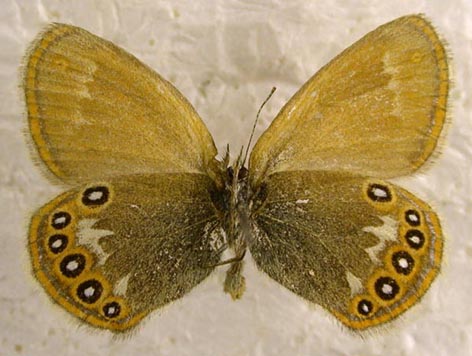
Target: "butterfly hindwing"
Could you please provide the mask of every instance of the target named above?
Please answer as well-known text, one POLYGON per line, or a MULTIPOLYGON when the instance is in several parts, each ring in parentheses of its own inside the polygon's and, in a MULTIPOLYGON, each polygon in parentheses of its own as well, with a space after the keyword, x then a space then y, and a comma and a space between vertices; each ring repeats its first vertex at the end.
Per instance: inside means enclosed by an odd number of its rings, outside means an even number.
POLYGON ((382 178, 395 177, 412 173, 422 165, 434 151, 445 120, 449 82, 447 60, 444 47, 430 23, 421 16, 406 16, 381 26, 364 37, 336 57, 309 80, 291 99, 283 108, 271 125, 258 140, 251 154, 249 167, 250 183, 255 189, 271 173, 280 171, 313 170, 347 171, 358 174, 382 178))
POLYGON ((40 34, 31 47, 25 59, 23 86, 31 134, 41 159, 56 176, 68 183, 82 183, 113 175, 161 172, 195 172, 213 174, 214 158, 217 152, 209 132, 189 102, 169 83, 133 56, 115 45, 80 28, 63 24, 53 24, 40 34))
POLYGON ((30 228, 29 244, 34 273, 51 298, 74 315, 91 325, 116 331, 127 331, 153 310, 181 297, 208 276, 220 259, 220 218, 211 199, 215 186, 211 179, 203 174, 169 174, 131 175, 114 178, 106 182, 97 182, 66 192, 39 209, 34 216, 30 228))
POLYGON ((437 216, 428 205, 401 188, 376 178, 369 178, 342 172, 298 172, 277 172, 268 178, 253 201, 254 208, 253 215, 255 237, 250 246, 251 253, 258 267, 279 283, 305 299, 320 305, 331 312, 346 325, 353 329, 362 329, 388 321, 397 316, 414 304, 423 295, 438 272, 441 259, 443 238, 437 216))

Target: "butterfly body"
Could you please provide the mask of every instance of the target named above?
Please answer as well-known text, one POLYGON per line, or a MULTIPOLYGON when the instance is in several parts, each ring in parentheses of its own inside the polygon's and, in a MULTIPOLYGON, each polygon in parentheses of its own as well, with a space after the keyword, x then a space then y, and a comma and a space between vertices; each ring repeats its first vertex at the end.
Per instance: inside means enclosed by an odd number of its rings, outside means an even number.
POLYGON ((412 174, 432 156, 444 124, 449 82, 447 59, 441 42, 427 19, 412 15, 392 21, 371 32, 334 59, 304 85, 284 107, 267 131, 257 141, 247 163, 240 155, 231 165, 229 151, 221 161, 208 131, 190 104, 171 84, 122 49, 82 29, 64 24, 52 24, 33 43, 26 59, 23 82, 30 132, 39 155, 52 174, 71 188, 35 212, 28 233, 33 272, 52 300, 85 323, 117 332, 129 331, 151 312, 185 295, 218 268, 228 267, 223 289, 234 299, 242 298, 246 285, 242 267, 248 260, 248 250, 260 271, 305 300, 322 306, 350 329, 361 330, 385 323, 402 314, 422 297, 438 273, 441 264, 443 237, 438 217, 425 202, 385 179, 412 174))

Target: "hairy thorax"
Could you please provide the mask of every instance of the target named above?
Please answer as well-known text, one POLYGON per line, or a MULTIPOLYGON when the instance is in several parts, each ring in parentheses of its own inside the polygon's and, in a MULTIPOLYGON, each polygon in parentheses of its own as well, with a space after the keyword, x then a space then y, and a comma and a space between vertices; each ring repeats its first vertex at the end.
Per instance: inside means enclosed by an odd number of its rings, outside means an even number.
POLYGON ((223 216, 221 229, 222 231, 221 253, 228 250, 230 251, 216 266, 224 266, 229 265, 224 285, 224 291, 230 294, 233 299, 237 299, 241 298, 245 290, 245 279, 242 273, 244 260, 248 246, 253 238, 251 225, 252 197, 253 196, 248 183, 248 171, 239 158, 233 164, 226 169, 224 177, 224 187, 212 194, 212 199, 217 209, 223 216))

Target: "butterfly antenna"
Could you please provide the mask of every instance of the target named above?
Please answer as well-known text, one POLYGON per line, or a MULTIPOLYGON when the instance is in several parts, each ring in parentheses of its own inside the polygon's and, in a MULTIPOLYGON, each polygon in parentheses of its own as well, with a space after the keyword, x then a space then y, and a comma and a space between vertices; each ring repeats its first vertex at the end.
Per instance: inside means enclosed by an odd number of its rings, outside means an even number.
POLYGON ((245 166, 246 162, 249 150, 254 134, 260 115, 261 112, 266 103, 268 102, 276 90, 276 87, 272 87, 271 91, 267 97, 261 105, 257 113, 251 133, 244 157, 243 164, 245 166))

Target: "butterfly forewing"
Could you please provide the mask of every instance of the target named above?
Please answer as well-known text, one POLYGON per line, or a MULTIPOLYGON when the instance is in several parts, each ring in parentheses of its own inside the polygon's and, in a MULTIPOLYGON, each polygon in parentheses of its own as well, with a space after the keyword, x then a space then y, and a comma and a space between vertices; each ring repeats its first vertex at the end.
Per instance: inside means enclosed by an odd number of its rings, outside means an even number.
POLYGON ((212 167, 214 158, 217 152, 209 132, 188 101, 168 82, 121 48, 82 29, 64 24, 54 24, 47 28, 32 45, 26 59, 23 84, 31 133, 41 159, 56 176, 67 182, 85 182, 115 175, 139 173, 168 172, 196 172, 214 174, 212 167))
POLYGON ((424 203, 404 190, 390 183, 347 173, 298 171, 276 173, 270 176, 254 201, 257 208, 253 213, 255 238, 250 246, 251 253, 258 267, 279 283, 305 299, 318 304, 332 312, 346 325, 354 329, 363 329, 390 320, 407 309, 423 295, 438 272, 442 249, 442 234, 436 214, 424 203))
POLYGON ((314 170, 347 171, 359 174, 384 178, 399 176, 412 173, 426 161, 435 148, 444 123, 449 82, 447 60, 444 48, 431 25, 421 16, 406 16, 379 27, 351 46, 325 66, 302 87, 283 108, 269 128, 261 137, 256 144, 250 158, 250 179, 252 187, 256 187, 269 175, 276 171, 314 170))

